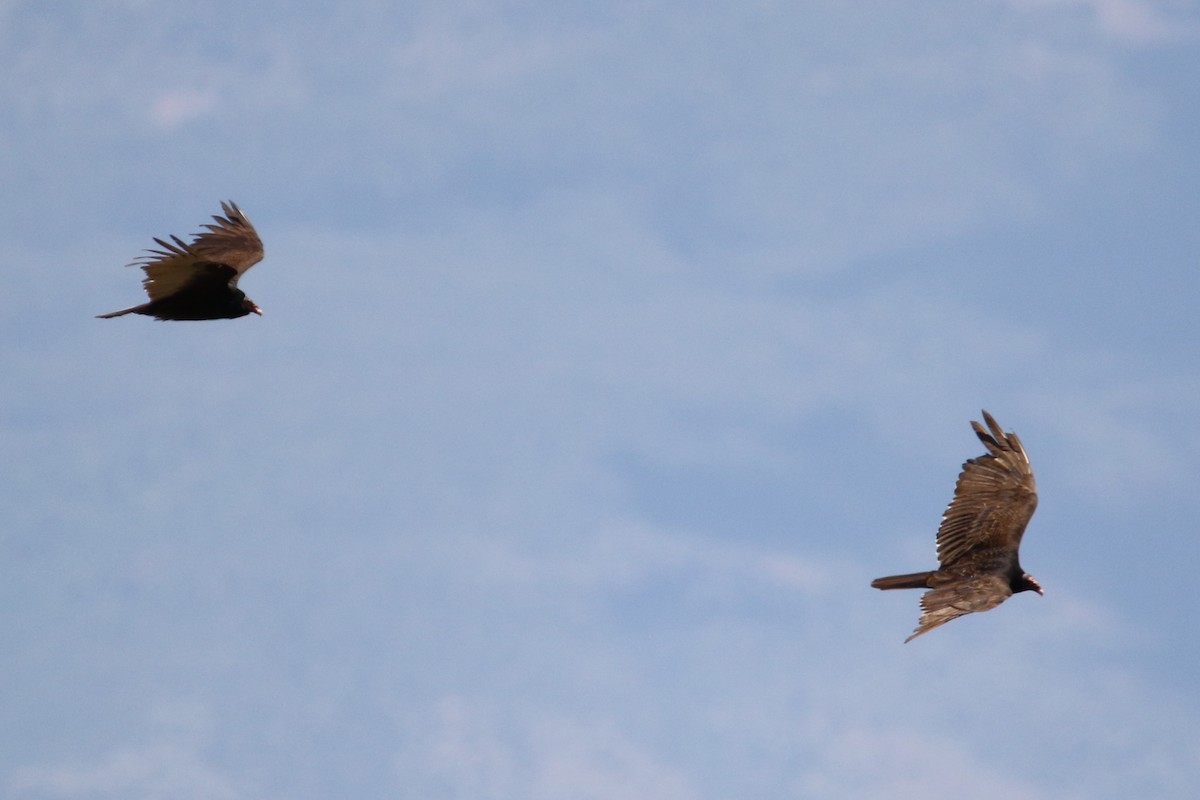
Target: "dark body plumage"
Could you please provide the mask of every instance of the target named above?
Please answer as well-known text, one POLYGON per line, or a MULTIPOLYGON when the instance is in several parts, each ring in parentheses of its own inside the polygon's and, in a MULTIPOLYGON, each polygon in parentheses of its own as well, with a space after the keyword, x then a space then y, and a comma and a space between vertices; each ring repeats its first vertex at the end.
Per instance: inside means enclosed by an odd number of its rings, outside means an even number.
POLYGON ((162 320, 199 320, 236 318, 252 313, 261 315, 261 309, 236 286, 241 275, 263 258, 263 246, 253 226, 236 204, 231 201, 221 203, 224 216, 213 216, 214 224, 205 224, 203 232, 196 234, 189 245, 173 235, 170 242, 155 238, 161 249, 147 250, 149 254, 132 262, 130 266, 139 266, 147 273, 142 283, 151 301, 144 304, 100 315, 102 319, 133 313, 147 315, 162 320))
POLYGON ((989 453, 966 461, 957 481, 954 497, 944 513, 937 537, 938 570, 876 578, 871 585, 878 589, 929 588, 921 598, 922 613, 917 627, 907 641, 964 614, 992 609, 1015 593, 1032 590, 1042 595, 1042 588, 1020 566, 1018 553, 1023 533, 1037 506, 1036 484, 1027 454, 1015 433, 1005 433, 987 411, 982 411, 988 430, 977 422, 970 423, 989 453))

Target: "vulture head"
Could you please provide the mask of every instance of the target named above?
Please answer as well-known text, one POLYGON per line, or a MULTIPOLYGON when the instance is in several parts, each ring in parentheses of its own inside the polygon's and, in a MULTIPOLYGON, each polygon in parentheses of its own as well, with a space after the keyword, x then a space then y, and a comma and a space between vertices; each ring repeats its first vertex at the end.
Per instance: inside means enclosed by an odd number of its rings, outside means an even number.
POLYGON ((1034 591, 1040 595, 1044 595, 1042 588, 1038 582, 1030 574, 1024 573, 1017 580, 1011 583, 1011 587, 1014 594, 1025 591, 1034 591))
POLYGON ((242 307, 247 314, 252 313, 261 316, 263 313, 260 307, 251 299, 243 294, 242 303, 242 307))

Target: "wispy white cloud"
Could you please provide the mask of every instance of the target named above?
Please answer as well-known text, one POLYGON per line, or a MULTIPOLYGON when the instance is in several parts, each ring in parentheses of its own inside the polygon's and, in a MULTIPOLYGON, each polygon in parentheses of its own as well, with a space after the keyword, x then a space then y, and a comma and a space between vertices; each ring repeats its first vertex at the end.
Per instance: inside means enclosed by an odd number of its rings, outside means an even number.
POLYGON ((399 755, 399 771, 410 788, 415 776, 418 789, 423 795, 486 800, 521 797, 537 800, 570 797, 591 800, 622 800, 633 797, 651 800, 692 800, 703 796, 692 788, 685 773, 664 763, 610 724, 593 724, 543 713, 515 717, 459 696, 445 696, 430 708, 432 719, 422 719, 423 734, 413 738, 418 747, 399 755))
POLYGON ((172 129, 197 119, 212 115, 217 111, 217 95, 214 91, 178 90, 161 94, 154 99, 150 113, 153 122, 163 128, 172 129))
POLYGON ((473 555, 486 575, 498 582, 552 593, 563 592, 609 593, 637 585, 686 582, 688 594, 699 593, 710 599, 735 596, 748 597, 767 591, 806 597, 826 594, 847 581, 846 567, 805 559, 794 552, 710 541, 661 530, 643 522, 631 520, 602 523, 585 537, 577 536, 563 542, 566 548, 548 551, 542 542, 534 551, 518 541, 482 538, 462 548, 473 555))
POLYGON ((888 730, 849 726, 829 733, 817 743, 813 768, 794 785, 795 797, 818 797, 831 800, 887 796, 929 798, 933 800, 952 800, 966 796, 987 800, 1002 800, 1018 796, 1035 800, 1047 800, 1058 796, 1030 782, 1005 773, 994 765, 982 763, 959 742, 916 729, 899 726, 888 730))
POLYGON ((409 31, 384 52, 384 61, 389 64, 384 92, 392 96, 429 101, 449 95, 507 92, 519 89, 518 82, 541 78, 548 71, 570 71, 588 48, 588 37, 576 27, 549 24, 543 28, 525 28, 512 24, 501 10, 479 5, 432 5, 409 31))
POLYGON ((1191 466, 1200 456, 1200 439, 1183 421, 1191 413, 1188 399, 1197 393, 1196 380, 1183 373, 1148 376, 1131 382, 1115 383, 1106 377, 1114 368, 1126 375, 1138 374, 1139 366, 1132 358, 1117 368, 1112 358, 1094 353, 1073 358, 1077 370, 1073 389, 1061 387, 1046 378, 1027 397, 1030 411, 1060 438, 1061 465, 1059 481, 1097 505, 1109 508, 1135 506, 1164 491, 1175 492, 1186 491, 1191 466))
POLYGON ((202 800, 233 800, 244 796, 199 753, 188 747, 157 743, 116 747, 94 761, 57 764, 45 767, 24 767, 11 774, 7 783, 13 797, 76 798, 163 797, 202 800))
POLYGON ((1005 0, 1012 6, 1019 9, 1057 12, 1065 10, 1069 13, 1079 10, 1090 16, 1104 34, 1122 42, 1139 45, 1178 41, 1184 39, 1194 39, 1200 36, 1200 22, 1196 19, 1193 6, 1185 2, 1155 2, 1151 0, 1005 0))

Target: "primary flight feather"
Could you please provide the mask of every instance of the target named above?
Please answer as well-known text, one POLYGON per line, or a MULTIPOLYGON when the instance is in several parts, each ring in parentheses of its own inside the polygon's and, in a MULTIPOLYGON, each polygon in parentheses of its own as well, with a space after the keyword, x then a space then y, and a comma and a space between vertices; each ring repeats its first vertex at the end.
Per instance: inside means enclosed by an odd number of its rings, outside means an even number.
POLYGON ((988 429, 973 420, 970 425, 989 452, 966 461, 958 478, 954 496, 943 515, 937 536, 938 570, 878 578, 870 584, 878 589, 927 588, 920 601, 922 612, 917 627, 905 642, 962 615, 994 608, 1016 592, 1029 591, 1043 592, 1038 582, 1021 568, 1018 556, 1022 535, 1037 506, 1036 486, 1029 459, 1019 438, 1013 432, 1005 433, 986 410, 982 413, 988 429))
POLYGON ((143 285, 150 302, 97 316, 107 319, 135 312, 162 320, 198 320, 236 318, 252 313, 262 315, 261 309, 236 286, 241 275, 264 257, 263 245, 254 227, 234 202, 221 202, 223 216, 217 215, 187 244, 175 235, 168 241, 154 238, 160 249, 147 250, 148 254, 130 263, 144 269, 143 285))

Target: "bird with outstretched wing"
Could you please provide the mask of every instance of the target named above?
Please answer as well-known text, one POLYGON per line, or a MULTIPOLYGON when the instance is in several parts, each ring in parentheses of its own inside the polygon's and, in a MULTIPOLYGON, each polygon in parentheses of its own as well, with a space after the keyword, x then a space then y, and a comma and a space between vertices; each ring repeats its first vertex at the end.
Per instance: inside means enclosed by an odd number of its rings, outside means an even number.
POLYGON ((205 230, 193 236, 192 243, 186 243, 176 236, 171 236, 170 241, 154 238, 160 249, 147 250, 148 255, 135 260, 129 266, 140 266, 144 271, 143 287, 150 299, 147 303, 100 315, 102 319, 133 313, 152 316, 160 320, 199 320, 237 318, 251 313, 262 315, 261 309, 237 287, 238 279, 251 267, 263 258, 263 245, 254 227, 234 202, 221 202, 223 216, 214 215, 214 223, 202 225, 205 230))
POLYGON ((943 515, 937 536, 937 570, 878 578, 870 584, 878 589, 927 588, 920 601, 922 612, 917 627, 905 642, 962 615, 992 609, 1017 592, 1032 591, 1043 594, 1041 586, 1020 567, 1018 552, 1024 531, 1037 506, 1036 485, 1029 459, 1016 433, 1005 433, 986 410, 982 412, 987 429, 973 420, 970 425, 989 452, 966 461, 958 478, 954 496, 943 515))

